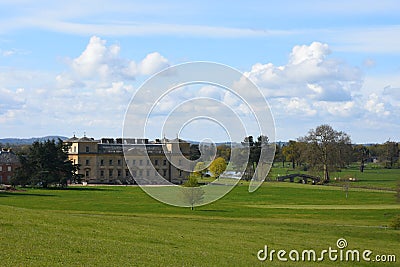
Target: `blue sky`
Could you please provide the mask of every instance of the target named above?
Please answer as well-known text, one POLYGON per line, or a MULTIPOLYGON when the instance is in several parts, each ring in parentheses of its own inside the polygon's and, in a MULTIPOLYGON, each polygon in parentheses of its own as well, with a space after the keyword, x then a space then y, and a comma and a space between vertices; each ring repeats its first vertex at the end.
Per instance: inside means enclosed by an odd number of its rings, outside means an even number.
MULTIPOLYGON (((350 134, 354 142, 383 142, 389 139, 400 142, 400 25, 398 1, 153 1, 58 1, 0 0, 0 137, 26 137, 56 134, 70 136, 74 133, 82 136, 84 132, 93 137, 120 136, 125 112, 132 96, 145 80, 165 67, 190 61, 214 61, 231 66, 241 71, 260 88, 270 105, 276 123, 276 140, 294 139, 306 134, 308 130, 325 122, 350 134)), ((195 130, 185 129, 186 136, 201 138, 195 130)))

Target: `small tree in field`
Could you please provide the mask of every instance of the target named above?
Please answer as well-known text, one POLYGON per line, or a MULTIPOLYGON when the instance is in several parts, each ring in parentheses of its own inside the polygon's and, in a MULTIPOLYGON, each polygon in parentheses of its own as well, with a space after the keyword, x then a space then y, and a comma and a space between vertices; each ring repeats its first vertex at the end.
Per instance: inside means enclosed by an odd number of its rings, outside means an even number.
POLYGON ((217 178, 225 171, 227 164, 224 158, 220 157, 218 157, 213 161, 209 167, 209 171, 212 173, 215 178, 217 178))
POLYGON ((200 186, 196 177, 192 175, 190 175, 187 180, 183 185, 182 191, 185 202, 190 206, 192 211, 194 208, 195 204, 199 203, 203 200, 204 192, 204 191, 200 186))

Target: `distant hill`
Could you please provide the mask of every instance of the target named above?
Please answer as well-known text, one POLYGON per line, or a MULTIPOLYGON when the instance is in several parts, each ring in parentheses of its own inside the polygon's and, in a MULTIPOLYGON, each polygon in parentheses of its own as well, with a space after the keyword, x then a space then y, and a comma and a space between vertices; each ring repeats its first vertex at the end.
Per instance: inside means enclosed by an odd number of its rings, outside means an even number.
POLYGON ((43 142, 44 141, 49 140, 53 140, 51 139, 57 140, 59 139, 64 140, 68 139, 68 137, 60 136, 44 136, 46 137, 42 137, 24 138, 6 138, 0 139, 0 143, 4 144, 19 145, 29 145, 37 141, 43 142))

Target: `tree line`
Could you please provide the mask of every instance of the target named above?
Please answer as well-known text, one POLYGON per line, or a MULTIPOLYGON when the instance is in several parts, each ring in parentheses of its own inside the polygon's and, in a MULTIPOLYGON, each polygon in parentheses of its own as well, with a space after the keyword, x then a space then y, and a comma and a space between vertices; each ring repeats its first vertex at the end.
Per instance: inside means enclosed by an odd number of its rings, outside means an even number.
MULTIPOLYGON (((286 143, 276 143, 274 164, 281 163, 283 167, 290 163, 291 168, 318 173, 324 182, 330 182, 330 173, 337 171, 354 163, 359 164, 360 173, 364 171, 366 163, 374 161, 378 162, 385 168, 400 168, 400 162, 399 158, 400 148, 399 143, 390 140, 382 144, 365 145, 357 144, 352 144, 350 136, 346 133, 342 131, 337 131, 327 124, 324 124, 310 130, 305 136, 300 137, 295 140, 291 140, 286 143)), ((233 166, 234 169, 238 169, 245 168, 244 179, 251 179, 259 161, 262 145, 269 142, 268 137, 264 136, 260 136, 256 138, 252 136, 248 136, 243 139, 242 145, 248 148, 248 157, 240 153, 234 153, 235 157, 232 162, 239 166, 233 166), (241 166, 241 163, 246 164, 246 166, 241 166)), ((227 145, 221 145, 216 147, 216 158, 222 158, 227 163, 231 161, 231 146, 227 145)), ((197 167, 197 171, 203 167, 204 163, 200 163, 197 167)), ((196 159, 197 154, 193 153, 194 157, 191 159, 196 159)), ((212 161, 210 168, 214 163, 212 161)))

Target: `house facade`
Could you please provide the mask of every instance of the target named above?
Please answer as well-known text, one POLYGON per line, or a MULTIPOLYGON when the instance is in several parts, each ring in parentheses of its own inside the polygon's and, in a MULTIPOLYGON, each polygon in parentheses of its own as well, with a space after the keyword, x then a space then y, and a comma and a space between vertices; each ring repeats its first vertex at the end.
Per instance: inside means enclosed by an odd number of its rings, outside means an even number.
POLYGON ((135 138, 126 139, 118 138, 103 138, 100 140, 86 137, 78 138, 75 136, 65 141, 70 147, 68 153, 69 159, 75 164, 79 164, 78 174, 82 177, 82 182, 93 183, 122 184, 134 184, 140 180, 140 184, 160 184, 160 176, 170 183, 180 184, 186 179, 189 174, 188 170, 192 167, 187 165, 184 159, 182 163, 182 156, 189 158, 190 144, 182 140, 178 139, 171 140, 165 139, 151 142, 147 139, 135 138), (186 164, 184 168, 182 164, 186 164))
POLYGON ((12 177, 16 169, 20 166, 20 162, 18 156, 11 151, 11 149, 2 149, 0 152, 0 183, 3 184, 9 184, 12 177))

